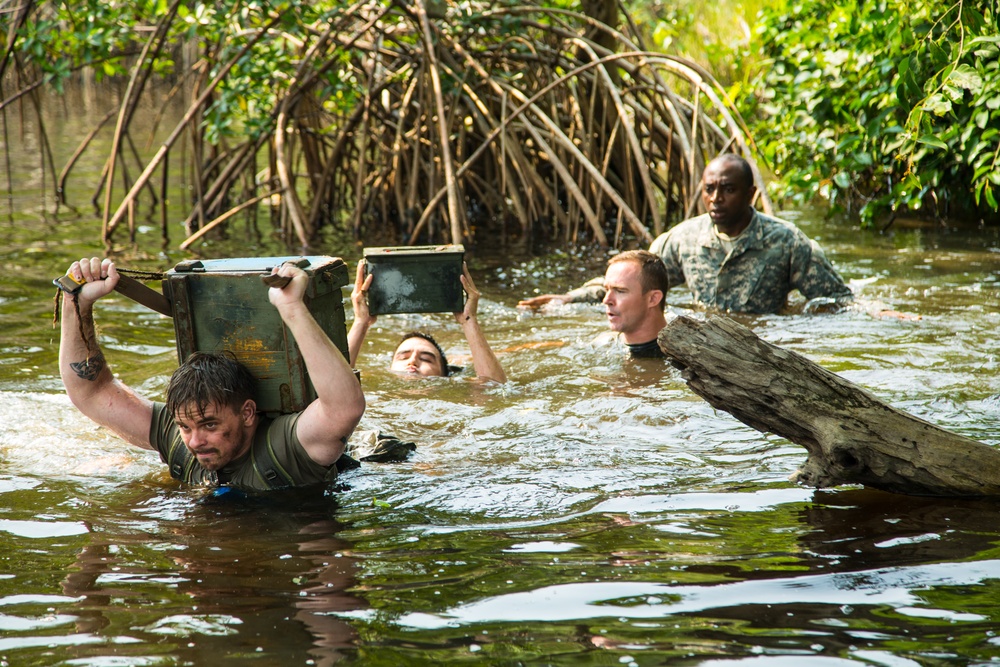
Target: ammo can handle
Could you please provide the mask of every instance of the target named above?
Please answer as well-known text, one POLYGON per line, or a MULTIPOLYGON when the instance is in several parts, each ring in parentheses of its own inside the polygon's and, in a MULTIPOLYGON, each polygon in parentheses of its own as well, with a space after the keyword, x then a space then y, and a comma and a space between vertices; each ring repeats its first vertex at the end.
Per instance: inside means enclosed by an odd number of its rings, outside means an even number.
POLYGON ((84 283, 83 280, 79 281, 73 276, 67 273, 53 280, 53 284, 61 290, 69 294, 76 294, 82 287, 84 283))
POLYGON ((291 280, 291 278, 287 276, 282 276, 274 274, 270 274, 261 277, 263 283, 269 287, 276 287, 280 289, 285 287, 291 280))
MULTIPOLYGON (((119 273, 119 281, 114 290, 134 301, 166 316, 173 317, 173 306, 169 299, 161 293, 126 275, 119 273)), ((82 279, 78 281, 75 277, 67 273, 53 280, 53 284, 61 290, 69 294, 74 295, 80 291, 85 283, 82 279)))
MULTIPOLYGON (((291 281, 290 277, 273 274, 262 275, 262 281, 269 287, 283 288, 291 281)), ((304 258, 300 258, 296 260, 289 260, 282 263, 285 264, 291 264, 300 268, 306 268, 310 263, 308 259, 304 258)))

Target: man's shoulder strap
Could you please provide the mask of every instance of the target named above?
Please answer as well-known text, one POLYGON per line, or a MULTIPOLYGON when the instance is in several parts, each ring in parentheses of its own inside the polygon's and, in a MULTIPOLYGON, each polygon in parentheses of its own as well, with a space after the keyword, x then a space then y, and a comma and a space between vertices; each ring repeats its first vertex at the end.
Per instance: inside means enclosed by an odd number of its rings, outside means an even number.
MULTIPOLYGON (((291 477, 278 462, 271 443, 269 430, 270 422, 264 422, 256 433, 251 450, 251 457, 254 471, 269 489, 285 488, 294 485, 291 477)), ((196 458, 184 444, 179 434, 172 441, 167 452, 167 462, 171 476, 175 479, 190 484, 195 484, 196 458)))
POLYGON ((268 489, 277 489, 290 487, 295 485, 293 478, 279 463, 271 441, 270 427, 272 422, 268 420, 262 420, 258 427, 251 450, 251 455, 254 471, 266 485, 268 489))
MULTIPOLYGON (((282 489, 296 486, 292 475, 279 463, 271 438, 271 420, 264 420, 259 424, 251 449, 251 461, 254 472, 268 490, 282 489)), ((167 453, 167 463, 172 477, 186 483, 193 484, 198 482, 195 478, 197 460, 184 444, 179 433, 171 443, 167 453)), ((331 477, 336 477, 338 468, 343 470, 358 466, 358 462, 344 455, 331 470, 331 477)))
POLYGON ((196 460, 194 456, 184 444, 179 432, 172 440, 167 453, 167 462, 171 476, 176 479, 186 483, 193 483, 192 476, 196 460))

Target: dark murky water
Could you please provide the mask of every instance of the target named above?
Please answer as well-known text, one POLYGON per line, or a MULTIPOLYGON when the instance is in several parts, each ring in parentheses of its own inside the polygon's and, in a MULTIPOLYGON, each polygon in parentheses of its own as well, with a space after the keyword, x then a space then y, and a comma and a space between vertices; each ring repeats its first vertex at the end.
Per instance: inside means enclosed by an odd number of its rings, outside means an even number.
MULTIPOLYGON (((470 663, 500 665, 986 665, 1000 657, 1000 504, 993 501, 930 500, 849 488, 816 491, 793 486, 786 479, 806 458, 803 448, 754 430, 703 403, 664 362, 624 362, 621 350, 589 345, 605 325, 598 307, 570 306, 542 315, 519 314, 514 305, 521 295, 568 287, 600 270, 601 258, 553 254, 540 258, 480 251, 472 260, 485 328, 512 381, 484 389, 464 378, 411 382, 384 371, 398 331, 422 326, 436 333, 450 353, 462 354, 462 336, 450 315, 382 317, 360 361, 370 406, 364 422, 418 443, 417 453, 406 464, 370 464, 343 476, 339 490, 325 496, 219 497, 176 486, 152 453, 131 449, 78 415, 61 392, 56 359, 58 331, 51 327, 51 280, 81 255, 100 254, 99 224, 90 213, 57 212, 41 195, 35 141, 29 132, 14 147, 13 194, 0 222, 0 249, 5 265, 0 301, 0 661, 10 665, 417 665, 470 663)), ((903 410, 992 445, 1000 445, 1000 384, 996 333, 1000 323, 1000 243, 996 229, 964 232, 901 226, 882 236, 792 213, 788 215, 819 240, 860 297, 857 310, 835 316, 770 316, 742 320, 770 342, 802 353, 903 410), (920 320, 877 319, 870 314, 885 308, 921 315, 920 320)), ((108 359, 127 383, 158 397, 176 360, 170 321, 120 297, 100 303, 98 318, 108 359)), ((236 233, 204 250, 210 256, 275 254, 275 247, 236 233)), ((155 256, 122 260, 135 268, 169 268, 184 255, 155 256)), ((81 166, 80 189, 71 196, 82 209, 94 185, 81 166)), ((356 261, 357 248, 332 244, 318 251, 356 261)), ((155 223, 139 229, 144 249, 158 248, 155 223)), ((53 147, 64 158, 75 146, 71 135, 53 147)), ((685 292, 674 291, 670 303, 683 309, 685 292)))

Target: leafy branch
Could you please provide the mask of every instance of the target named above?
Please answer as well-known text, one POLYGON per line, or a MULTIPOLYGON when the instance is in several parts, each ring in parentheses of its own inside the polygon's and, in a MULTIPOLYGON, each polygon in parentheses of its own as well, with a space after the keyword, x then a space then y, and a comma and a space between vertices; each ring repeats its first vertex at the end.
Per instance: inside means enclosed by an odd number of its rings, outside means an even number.
POLYGON ((1000 183, 1000 67, 996 1, 976 4, 935 0, 888 0, 875 4, 842 0, 831 3, 805 0, 786 10, 766 12, 761 25, 762 56, 771 66, 757 76, 758 89, 741 100, 756 118, 753 125, 763 153, 778 174, 779 196, 802 199, 824 197, 835 207, 857 214, 864 224, 889 223, 899 213, 927 211, 930 216, 988 216, 998 210, 996 190, 1000 183))

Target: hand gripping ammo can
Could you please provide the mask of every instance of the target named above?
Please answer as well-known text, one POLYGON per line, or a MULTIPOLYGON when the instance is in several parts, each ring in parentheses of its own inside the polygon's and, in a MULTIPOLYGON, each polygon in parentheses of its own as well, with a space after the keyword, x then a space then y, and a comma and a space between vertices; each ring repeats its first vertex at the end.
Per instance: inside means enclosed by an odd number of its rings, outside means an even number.
POLYGON ((464 247, 459 244, 451 245, 366 248, 363 252, 367 273, 375 276, 368 292, 369 312, 374 315, 404 313, 461 312, 464 307, 464 295, 460 280, 463 270, 464 247))
POLYGON ((262 257, 184 261, 166 273, 163 282, 163 293, 172 302, 178 359, 182 362, 193 352, 230 352, 249 369, 257 380, 257 405, 259 411, 272 415, 300 411, 317 397, 299 349, 268 297, 269 288, 261 279, 285 261, 298 264, 310 278, 303 301, 319 324, 346 359, 348 355, 343 295, 341 288, 348 284, 348 269, 342 259, 324 256, 262 257))

